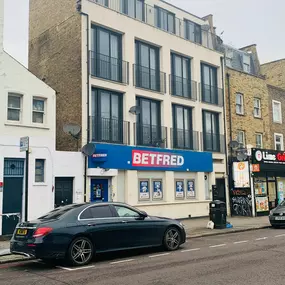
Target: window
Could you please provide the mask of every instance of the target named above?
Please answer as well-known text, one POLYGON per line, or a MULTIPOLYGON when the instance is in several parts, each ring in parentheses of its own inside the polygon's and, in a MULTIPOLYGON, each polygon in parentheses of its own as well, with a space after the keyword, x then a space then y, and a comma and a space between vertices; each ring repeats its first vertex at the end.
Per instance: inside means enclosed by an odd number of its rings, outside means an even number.
POLYGON ((204 64, 201 65, 202 73, 201 83, 202 87, 202 101, 206 103, 217 104, 219 103, 217 83, 217 68, 204 64))
POLYGON ((119 217, 136 217, 134 218, 140 217, 139 213, 138 213, 135 211, 123 206, 115 206, 115 208, 117 212, 119 217))
POLYGON ((95 0, 95 2, 97 2, 99 4, 103 5, 107 7, 109 6, 109 0, 95 0))
POLYGON ((35 162, 35 182, 40 183, 46 182, 45 181, 45 160, 43 159, 36 159, 35 162))
POLYGON ((87 219, 92 219, 109 218, 113 217, 113 215, 109 206, 93 206, 95 207, 90 207, 85 210, 80 216, 80 219, 84 220, 87 219))
POLYGON ((144 0, 120 0, 120 9, 122 13, 127 15, 133 18, 135 18, 139 20, 144 21, 144 0))
POLYGON ((263 148, 263 135, 259 133, 256 133, 256 148, 263 148))
POLYGON ((193 149, 193 142, 192 121, 192 109, 187 107, 177 105, 173 105, 173 147, 175 148, 188 149, 193 149))
POLYGON ((237 136, 237 140, 239 144, 239 148, 240 147, 244 148, 245 146, 245 132, 243 131, 238 131, 237 136))
POLYGON ((160 83, 159 58, 159 48, 155 47, 149 45, 138 41, 136 41, 136 66, 135 70, 136 76, 136 86, 139 87, 153 90, 160 91, 161 81, 160 83))
POLYGON ((275 150, 279 151, 283 151, 284 149, 283 135, 281 134, 274 134, 275 150))
POLYGON ((107 90, 97 89, 93 89, 92 92, 92 139, 95 141, 103 142, 124 143, 124 135, 128 136, 124 132, 123 111, 123 107, 122 103, 123 95, 118 93, 112 92, 107 90))
POLYGON ((41 220, 50 220, 61 217, 61 216, 74 209, 82 206, 82 204, 74 204, 72 205, 68 205, 61 207, 55 209, 42 216, 37 219, 41 220))
POLYGON ((155 26, 162 29, 167 31, 171 33, 175 33, 175 15, 172 13, 166 10, 159 7, 155 7, 155 26))
POLYGON ((187 39, 193 42, 197 43, 202 44, 202 37, 201 26, 195 23, 185 19, 184 21, 185 37, 187 39))
POLYGON ((8 96, 8 112, 7 119, 11 121, 20 121, 21 115, 21 99, 22 99, 21 95, 16 94, 12 93, 9 93, 8 96))
POLYGON ((175 54, 171 54, 171 70, 172 68, 171 83, 172 95, 174 95, 191 98, 191 81, 190 58, 185 57, 175 54))
POLYGON ((257 98, 254 98, 254 117, 259 118, 261 118, 261 99, 257 98))
POLYGON ((244 99, 243 94, 239 93, 237 93, 236 96, 236 113, 240 115, 243 115, 244 113, 244 99))
POLYGON ((141 111, 137 118, 137 144, 141 145, 152 146, 161 146, 162 141, 162 137, 161 130, 162 132, 160 117, 160 102, 152 100, 143 98, 136 98, 136 105, 141 107, 141 111))
POLYGON ((226 56, 225 54, 226 58, 226 66, 231 67, 232 67, 233 55, 233 50, 227 49, 226 50, 226 56))
POLYGON ((101 78, 119 82, 122 82, 122 71, 124 67, 122 59, 122 42, 121 35, 106 29, 96 26, 92 26, 91 53, 91 73, 95 76, 101 78))
POLYGON ((44 123, 45 107, 45 101, 44 99, 40 99, 34 98, 33 101, 33 120, 32 118, 33 123, 38 123, 42 124, 44 123))
POLYGON ((220 152, 220 144, 219 123, 219 114, 217 113, 212 112, 208 111, 203 111, 203 130, 204 136, 203 134, 204 150, 207 151, 220 152))
POLYGON ((282 123, 282 118, 281 103, 277 101, 274 101, 272 102, 273 106, 273 122, 280 123, 282 123))
POLYGON ((246 54, 243 54, 243 70, 248 73, 250 73, 251 69, 250 66, 250 62, 251 60, 250 55, 246 54))

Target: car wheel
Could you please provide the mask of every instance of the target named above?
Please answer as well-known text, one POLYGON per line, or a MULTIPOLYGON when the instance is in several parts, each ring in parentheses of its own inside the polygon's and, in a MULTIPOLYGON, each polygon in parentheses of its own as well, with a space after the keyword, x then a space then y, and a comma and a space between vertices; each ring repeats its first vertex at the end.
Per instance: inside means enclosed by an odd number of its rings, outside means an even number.
POLYGON ((67 258, 69 262, 73 265, 78 266, 82 266, 88 264, 91 260, 93 256, 93 247, 92 243, 88 238, 84 237, 78 237, 71 243, 69 249, 68 248, 67 258))
POLYGON ((179 248, 181 241, 181 234, 178 228, 174 227, 171 227, 167 229, 164 236, 164 246, 166 250, 171 251, 177 250, 179 248))

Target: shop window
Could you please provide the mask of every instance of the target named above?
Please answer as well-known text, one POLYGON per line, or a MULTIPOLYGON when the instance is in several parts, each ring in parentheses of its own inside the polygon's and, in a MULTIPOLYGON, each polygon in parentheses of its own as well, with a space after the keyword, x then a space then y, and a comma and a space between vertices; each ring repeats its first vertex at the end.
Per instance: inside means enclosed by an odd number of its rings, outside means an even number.
POLYGON ((35 162, 35 182, 37 183, 41 183, 45 182, 45 160, 43 159, 36 159, 35 162))
POLYGON ((236 114, 243 115, 244 113, 244 98, 243 94, 239 93, 237 93, 236 96, 236 114))
POLYGON ((283 135, 281 134, 274 134, 274 140, 275 146, 275 150, 282 151, 284 150, 284 148, 283 135))
POLYGON ((273 122, 278 123, 282 123, 282 118, 281 103, 277 101, 273 101, 272 103, 273 113, 273 122))
POLYGON ((261 99, 257 98, 254 98, 254 117, 259 118, 261 118, 261 99))

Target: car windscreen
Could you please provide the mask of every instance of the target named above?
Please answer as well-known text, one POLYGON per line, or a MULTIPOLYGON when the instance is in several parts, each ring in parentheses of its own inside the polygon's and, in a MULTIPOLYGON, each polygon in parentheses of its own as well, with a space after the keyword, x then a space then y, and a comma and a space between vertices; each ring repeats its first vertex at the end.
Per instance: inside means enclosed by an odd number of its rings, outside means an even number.
POLYGON ((280 204, 280 205, 278 206, 285 207, 285 200, 283 200, 280 204))
POLYGON ((81 206, 83 205, 81 204, 72 204, 74 205, 70 205, 58 208, 38 218, 39 220, 43 220, 56 219, 60 217, 66 213, 72 210, 81 206))

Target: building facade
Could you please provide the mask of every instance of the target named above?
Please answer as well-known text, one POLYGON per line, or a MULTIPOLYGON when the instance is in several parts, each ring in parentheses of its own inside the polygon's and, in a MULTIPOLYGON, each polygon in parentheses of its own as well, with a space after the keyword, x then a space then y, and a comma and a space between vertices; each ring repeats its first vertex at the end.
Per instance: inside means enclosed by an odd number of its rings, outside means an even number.
POLYGON ((214 198, 226 201, 226 184, 227 172, 225 150, 223 82, 223 54, 217 51, 218 39, 215 35, 211 15, 201 19, 163 1, 90 1, 52 1, 48 6, 41 0, 30 1, 30 51, 29 68, 36 74, 59 92, 57 99, 57 145, 59 149, 74 148, 73 142, 61 132, 62 125, 69 122, 78 123, 82 126, 82 145, 88 142, 95 143, 96 151, 86 162, 86 178, 85 201, 119 201, 129 203, 152 214, 178 218, 202 216, 208 215, 210 201, 214 198))

